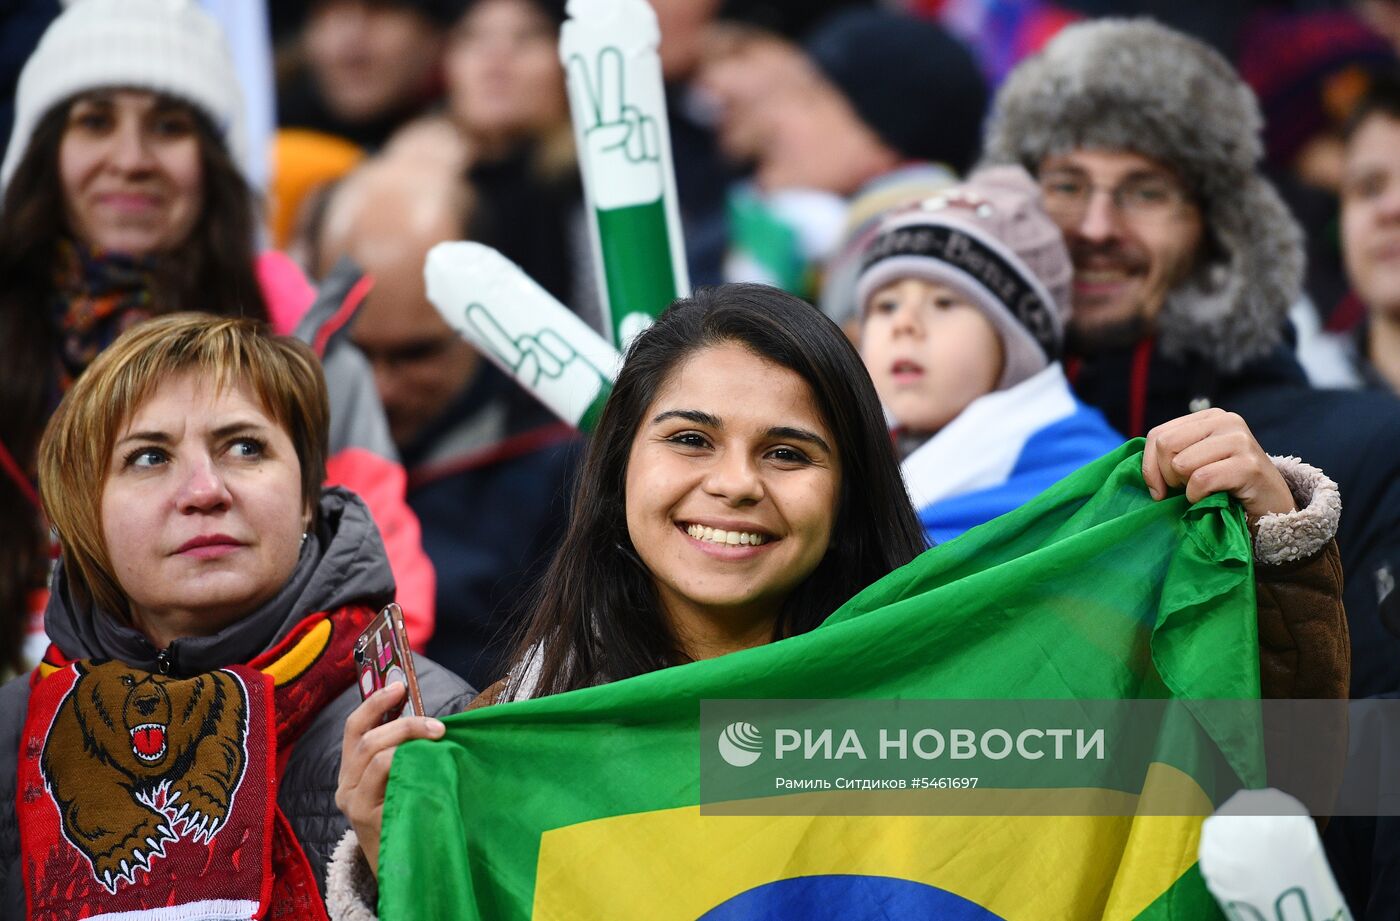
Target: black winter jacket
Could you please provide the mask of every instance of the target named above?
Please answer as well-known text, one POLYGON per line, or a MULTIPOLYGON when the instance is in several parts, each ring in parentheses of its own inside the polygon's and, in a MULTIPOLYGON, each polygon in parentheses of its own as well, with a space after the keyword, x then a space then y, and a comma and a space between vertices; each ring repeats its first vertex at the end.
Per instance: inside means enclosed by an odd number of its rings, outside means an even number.
POLYGON ((1346 580, 1344 597, 1352 645, 1352 697, 1400 690, 1400 637, 1384 626, 1378 611, 1379 600, 1400 574, 1400 400, 1386 393, 1318 389, 1311 387, 1287 343, 1228 375, 1203 357, 1170 358, 1153 345, 1139 345, 1071 362, 1073 388, 1080 398, 1104 412, 1110 424, 1130 437, 1142 436, 1155 425, 1212 405, 1241 415, 1266 453, 1297 456, 1321 469, 1339 485, 1343 508, 1337 539, 1346 580))
MULTIPOLYGON (((322 495, 320 522, 314 535, 305 542, 297 568, 282 591, 264 606, 216 635, 176 640, 169 649, 172 675, 185 678, 224 666, 243 663, 275 645, 308 615, 359 603, 375 609, 393 598, 394 586, 381 539, 362 500, 341 488, 328 488, 322 495)), ((332 849, 350 825, 334 804, 345 719, 360 701, 354 682, 313 720, 294 748, 280 782, 278 800, 304 850, 324 895, 325 873, 332 849)), ((16 810, 18 747, 26 716, 30 678, 26 674, 0 687, 0 918, 27 917, 16 810)), ((101 613, 75 605, 63 583, 61 564, 46 613, 45 628, 52 641, 70 658, 114 658, 141 670, 157 671, 157 650, 138 632, 101 613)), ((476 694, 463 680, 425 658, 415 657, 425 709, 434 714, 458 713, 476 694)))

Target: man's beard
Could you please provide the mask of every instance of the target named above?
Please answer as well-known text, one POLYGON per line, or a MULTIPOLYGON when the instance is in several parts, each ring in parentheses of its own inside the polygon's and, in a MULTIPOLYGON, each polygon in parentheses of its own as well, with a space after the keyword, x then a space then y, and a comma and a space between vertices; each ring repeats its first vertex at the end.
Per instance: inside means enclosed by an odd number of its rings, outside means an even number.
MULTIPOLYGON (((1132 313, 1128 316, 1085 323, 1077 322, 1073 306, 1066 334, 1066 352, 1072 355, 1087 355, 1129 347, 1152 333, 1154 325, 1148 318, 1151 313, 1146 304, 1139 302, 1133 305, 1132 313)), ((1116 242, 1101 243, 1073 240, 1068 242, 1075 273, 1094 268, 1102 268, 1105 261, 1127 273, 1146 273, 1150 263, 1146 256, 1116 242)))
POLYGON ((1152 333, 1152 325, 1146 318, 1146 311, 1139 307, 1132 316, 1099 324, 1086 328, 1072 319, 1066 332, 1066 352, 1071 355, 1088 356, 1103 352, 1117 350, 1132 346, 1152 333))

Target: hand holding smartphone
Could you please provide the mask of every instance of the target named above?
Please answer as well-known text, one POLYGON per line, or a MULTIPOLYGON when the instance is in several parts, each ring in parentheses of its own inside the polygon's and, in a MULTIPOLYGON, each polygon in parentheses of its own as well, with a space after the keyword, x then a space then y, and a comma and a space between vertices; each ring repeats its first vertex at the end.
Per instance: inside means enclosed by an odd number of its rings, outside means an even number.
POLYGON ((405 685, 407 689, 403 706, 385 716, 384 723, 403 715, 418 716, 425 715, 401 609, 396 603, 390 603, 379 612, 357 639, 354 654, 360 692, 363 699, 391 683, 397 682, 405 685))

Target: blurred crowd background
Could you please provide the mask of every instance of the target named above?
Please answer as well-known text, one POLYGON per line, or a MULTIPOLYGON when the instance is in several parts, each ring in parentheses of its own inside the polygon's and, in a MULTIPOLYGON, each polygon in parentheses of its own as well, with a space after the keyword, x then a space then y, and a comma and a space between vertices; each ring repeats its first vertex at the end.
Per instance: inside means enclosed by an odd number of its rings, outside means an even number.
MULTIPOLYGON (((437 572, 434 657, 481 687, 495 677, 502 621, 558 532, 580 446, 575 435, 447 329, 425 297, 421 269, 427 249, 444 240, 471 238, 499 249, 583 318, 602 328, 557 38, 566 5, 558 0, 207 0, 202 5, 224 26, 241 92, 239 170, 257 192, 258 249, 288 255, 280 290, 333 308, 354 299, 356 315, 348 333, 382 402, 393 447, 407 474, 407 502, 422 526, 422 546, 437 572)), ((764 281, 819 303, 837 322, 853 322, 860 230, 889 205, 951 184, 978 163, 990 101, 1010 71, 1069 24, 1101 16, 1147 16, 1204 40, 1230 60, 1257 96, 1265 122, 1263 167, 1306 232, 1306 292, 1291 314, 1301 358, 1315 385, 1400 387, 1392 366, 1364 360, 1367 307, 1349 280, 1340 231, 1346 125, 1356 101, 1391 80, 1400 38, 1400 1, 910 0, 901 1, 651 0, 659 19, 671 138, 692 282, 764 281)), ((54 0, 9 0, 0 11, 0 138, 16 131, 16 88, 21 69, 62 7, 54 0)), ((24 125, 7 160, 16 159, 34 126, 24 125)), ((259 262, 259 279, 267 296, 270 277, 259 262)))
MULTIPOLYGON (((1267 169, 1309 232, 1308 294, 1328 329, 1348 329, 1361 317, 1342 267, 1337 225, 1342 125, 1375 73, 1389 69, 1400 41, 1400 4, 1385 0, 1178 0, 889 0, 883 3, 849 0, 653 0, 660 20, 671 132, 693 280, 698 284, 756 276, 815 298, 846 225, 846 203, 878 176, 913 162, 937 164, 961 175, 976 161, 989 97, 1013 66, 1073 21, 1102 16, 1147 16, 1203 39, 1226 55, 1257 94, 1266 120, 1267 169), (797 229, 796 240, 774 241, 773 223, 797 229), (880 142, 883 161, 860 143, 862 132, 880 142)), ((565 0, 204 0, 225 27, 239 72, 249 143, 245 171, 264 194, 267 243, 288 252, 317 281, 356 241, 353 203, 402 177, 406 194, 455 199, 443 218, 462 236, 489 243, 513 258, 545 287, 584 315, 596 309, 577 220, 580 193, 556 40, 565 0), (342 180, 363 165, 381 176, 352 194, 335 195, 342 180)), ((57 0, 11 0, 0 9, 0 138, 9 139, 19 72, 43 31, 62 9, 57 0)))
MULTIPOLYGON (((241 94, 239 170, 257 193, 258 250, 291 257, 273 276, 264 260, 256 268, 274 327, 282 294, 323 305, 322 322, 342 303, 356 302, 348 334, 382 403, 393 445, 407 475, 406 499, 422 528, 422 546, 436 571, 436 632, 426 646, 435 658, 482 687, 496 676, 502 624, 560 529, 569 479, 579 457, 579 438, 451 333, 425 297, 421 268, 427 249, 443 240, 472 239, 499 249, 587 321, 602 329, 557 36, 566 4, 553 0, 203 0, 229 41, 241 94)), ((853 324, 860 232, 889 205, 949 185, 978 163, 990 101, 1010 71, 1069 24, 1101 16, 1147 16, 1201 39, 1225 55, 1255 92, 1265 120, 1265 170, 1307 233, 1306 293, 1291 314, 1301 358, 1315 385, 1400 387, 1400 377, 1364 357, 1366 307, 1348 279, 1340 224, 1345 126, 1358 99, 1390 80, 1400 40, 1400 3, 1383 0, 1218 3, 1211 0, 916 0, 880 3, 834 0, 651 0, 658 15, 673 153, 692 282, 763 281, 819 303, 838 322, 853 324)), ((54 0, 11 0, 0 7, 0 138, 15 132, 18 74, 62 6, 54 0)), ((25 124, 6 160, 17 159, 35 127, 25 124)), ((36 604, 28 633, 41 637, 36 604)))
MULTIPOLYGON (((1352 696, 1400 695, 1400 273, 1400 0, 650 0, 658 17, 672 154, 692 285, 762 281, 813 302, 857 340, 870 311, 857 292, 870 246, 894 206, 927 206, 986 160, 1028 169, 975 186, 1006 210, 982 228, 1033 268, 1063 311, 1037 364, 962 400, 1049 380, 1062 413, 1004 439, 1002 405, 983 404, 981 434, 948 449, 982 488, 994 455, 1034 440, 1091 404, 1097 434, 1073 456, 1045 451, 1047 465, 998 500, 1014 505, 1124 438, 1212 404, 1242 413, 1267 451, 1300 455, 1338 481, 1345 510, 1336 536, 1345 572, 1352 696), (1089 29, 1021 68, 1068 26, 1105 17, 1148 17, 1219 52, 1147 25, 1089 29), (1109 334, 1094 341, 1094 312, 1123 292, 1109 334), (1262 121, 1262 157, 1255 159, 1255 98, 1262 121)), ((363 495, 383 538, 414 647, 480 689, 497 681, 530 589, 563 532, 584 439, 458 337, 427 299, 422 264, 434 244, 465 238, 495 247, 595 329, 605 331, 558 43, 565 0, 73 0, 0 0, 0 498, 0 677, 30 669, 46 647, 43 616, 56 548, 38 501, 36 455, 42 430, 68 387, 129 325, 179 309, 254 316, 314 347, 331 391, 328 483, 363 495), (144 237, 103 226, 85 197, 100 171, 163 182, 153 186, 165 223, 144 237), (139 5, 142 34, 172 55, 159 62, 120 42, 139 5)), ((1333 866, 1370 865, 1370 840, 1383 840, 1371 917, 1393 917, 1400 891, 1394 823, 1354 832, 1367 850, 1333 866)), ((930 524, 933 506, 918 508, 927 532, 941 540, 1006 510, 987 504, 944 534, 930 524)), ((973 217, 931 218, 975 228, 996 209, 960 192, 973 217)), ((929 441, 949 423, 942 416, 917 434, 929 441)), ((894 428, 904 458, 920 446, 894 428)))

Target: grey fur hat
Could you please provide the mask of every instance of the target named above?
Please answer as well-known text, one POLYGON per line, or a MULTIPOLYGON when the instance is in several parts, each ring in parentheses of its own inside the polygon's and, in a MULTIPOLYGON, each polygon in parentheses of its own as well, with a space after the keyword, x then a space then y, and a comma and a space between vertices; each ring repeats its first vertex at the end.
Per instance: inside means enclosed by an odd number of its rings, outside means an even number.
POLYGON ((1047 156, 1078 148, 1125 149, 1168 164, 1180 173, 1202 210, 1207 235, 1206 260, 1168 296, 1158 321, 1162 347, 1170 355, 1201 354, 1227 373, 1271 351, 1282 341, 1288 308, 1301 294, 1304 260, 1302 232, 1271 184, 1259 172, 1262 121, 1254 94, 1221 55, 1201 42, 1150 20, 1103 19, 1067 27, 1038 54, 1018 65, 1002 86, 994 102, 984 153, 986 163, 1018 163, 1034 173, 1047 156))

